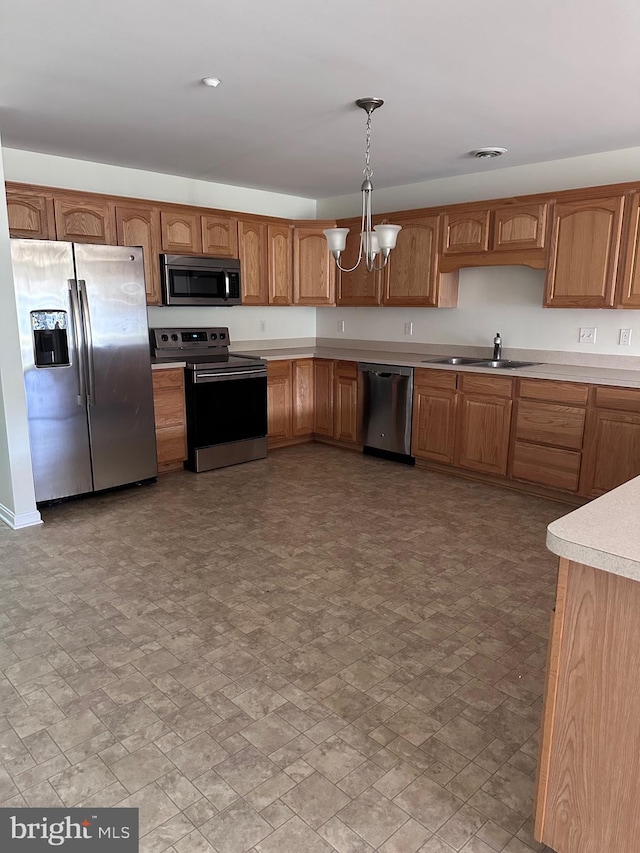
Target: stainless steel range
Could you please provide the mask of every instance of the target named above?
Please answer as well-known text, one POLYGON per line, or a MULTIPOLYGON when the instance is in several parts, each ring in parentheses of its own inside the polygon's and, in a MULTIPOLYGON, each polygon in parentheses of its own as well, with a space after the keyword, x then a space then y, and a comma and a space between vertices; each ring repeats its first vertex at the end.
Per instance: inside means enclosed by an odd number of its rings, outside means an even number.
POLYGON ((267 380, 266 361, 258 357, 229 352, 229 329, 224 327, 209 328, 162 328, 150 330, 152 354, 157 362, 186 361, 185 384, 188 457, 184 467, 200 472, 267 457, 267 380))

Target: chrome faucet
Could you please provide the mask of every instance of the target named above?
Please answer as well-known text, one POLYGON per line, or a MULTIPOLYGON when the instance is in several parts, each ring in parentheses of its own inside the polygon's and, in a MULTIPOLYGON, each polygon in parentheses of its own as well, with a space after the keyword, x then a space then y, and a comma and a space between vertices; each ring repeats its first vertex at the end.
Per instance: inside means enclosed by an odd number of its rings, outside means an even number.
POLYGON ((500 360, 502 356, 502 341, 499 331, 494 338, 493 360, 500 360))

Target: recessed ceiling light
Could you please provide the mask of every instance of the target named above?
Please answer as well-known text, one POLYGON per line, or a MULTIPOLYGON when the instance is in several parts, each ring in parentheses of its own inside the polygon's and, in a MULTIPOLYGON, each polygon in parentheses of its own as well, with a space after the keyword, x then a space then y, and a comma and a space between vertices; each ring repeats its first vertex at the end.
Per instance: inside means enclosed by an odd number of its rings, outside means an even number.
POLYGON ((493 158, 503 155, 508 152, 506 148, 498 147, 486 147, 474 150, 470 152, 470 156, 480 159, 493 158))
POLYGON ((220 85, 221 81, 218 77, 206 77, 202 78, 202 82, 205 86, 212 87, 216 87, 220 85))

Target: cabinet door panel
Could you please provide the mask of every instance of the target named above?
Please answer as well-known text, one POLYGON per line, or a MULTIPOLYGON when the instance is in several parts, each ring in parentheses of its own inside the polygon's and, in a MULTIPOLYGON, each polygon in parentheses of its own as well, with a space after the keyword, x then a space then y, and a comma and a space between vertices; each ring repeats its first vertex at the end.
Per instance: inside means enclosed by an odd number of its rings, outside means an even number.
POLYGON ((487 251, 488 247, 490 210, 448 214, 444 214, 444 254, 456 254, 480 252, 487 251))
POLYGON ((517 205, 496 210, 494 214, 494 226, 493 247, 494 251, 541 248, 545 245, 545 232, 547 217, 547 204, 540 204, 536 205, 517 205))
POLYGON ((153 305, 161 305, 160 269, 159 263, 160 221, 158 209, 150 207, 125 206, 127 207, 116 207, 116 228, 118 245, 125 246, 141 246, 143 250, 147 303, 153 305))
MULTIPOLYGON (((357 268, 351 272, 337 271, 337 304, 360 306, 375 306, 381 303, 382 271, 368 271, 363 257, 357 268)), ((347 236, 346 247, 340 259, 341 266, 349 269, 355 265, 358 260, 360 245, 360 237, 361 219, 337 223, 341 227, 347 227, 351 230, 347 236)))
POLYGON ((314 430, 314 368, 313 359, 299 359, 293 361, 293 436, 310 435, 314 430))
POLYGON ((292 230, 290 226, 273 225, 269 224, 267 230, 268 278, 269 304, 280 305, 290 305, 292 301, 292 281, 293 269, 292 246, 292 230))
POLYGON ((327 242, 322 230, 324 226, 299 226, 294 228, 293 245, 293 267, 294 271, 293 290, 293 303, 301 305, 331 305, 335 303, 335 262, 327 247, 327 242))
POLYGON ((625 239, 626 241, 624 263, 620 270, 617 305, 627 308, 640 308, 640 192, 636 192, 631 195, 627 216, 628 226, 625 239))
POLYGON ((622 214, 624 197, 616 197, 591 201, 556 204, 554 208, 549 262, 547 271, 545 305, 552 307, 611 307, 614 301, 614 289, 620 244, 622 214))
POLYGON ((516 422, 516 440, 531 442, 539 444, 546 444, 578 450, 582 448, 586 409, 539 402, 519 400, 518 404, 516 422))
POLYGON ((184 395, 184 372, 182 368, 176 369, 152 370, 158 466, 160 472, 183 467, 182 463, 187 458, 185 400, 184 395))
POLYGON ((261 222, 240 220, 238 226, 239 245, 241 268, 242 303, 249 305, 268 305, 268 293, 266 265, 266 224, 261 222))
POLYGON ((436 269, 439 228, 439 218, 435 216, 411 221, 397 222, 403 226, 398 235, 396 247, 391 252, 385 272, 383 301, 385 305, 415 306, 435 306, 437 302, 436 269))
POLYGON ((460 403, 460 413, 458 427, 457 457, 456 461, 459 466, 483 472, 505 476, 507 471, 508 451, 512 401, 507 399, 462 395, 460 403))
POLYGON ((169 252, 200 255, 202 251, 200 216, 187 210, 161 210, 161 220, 162 248, 164 252, 169 252))
POLYGON ((292 437, 292 370, 290 361, 271 361, 267 363, 268 413, 268 441, 271 443, 292 437))
POLYGON ((52 199, 41 196, 24 195, 8 191, 6 197, 10 236, 18 238, 55 239, 55 224, 52 199))
POLYGON ((517 479, 574 492, 578 489, 581 458, 581 454, 578 452, 517 442, 516 440, 512 465, 512 476, 517 479))
POLYGON ((225 216, 202 215, 201 219, 202 241, 202 250, 203 254, 222 257, 238 258, 238 221, 235 217, 225 216))
POLYGON ((452 465, 454 459, 455 439, 455 426, 458 394, 452 391, 421 387, 415 387, 414 394, 412 440, 412 454, 417 457, 429 459, 452 465))
POLYGON ((83 242, 111 245, 116 245, 115 211, 113 205, 109 202, 92 199, 77 198, 73 200, 54 199, 54 208, 57 239, 62 241, 83 242))
POLYGON ((581 485, 581 493, 591 497, 605 493, 640 474, 640 416, 606 411, 593 410, 590 414, 585 435, 585 471, 581 485))
POLYGON ((338 361, 335 372, 334 395, 334 438, 348 442, 357 442, 357 371, 355 377, 351 371, 341 371, 338 361))
POLYGON ((334 361, 325 359, 314 359, 314 433, 332 438, 334 432, 333 413, 334 361))

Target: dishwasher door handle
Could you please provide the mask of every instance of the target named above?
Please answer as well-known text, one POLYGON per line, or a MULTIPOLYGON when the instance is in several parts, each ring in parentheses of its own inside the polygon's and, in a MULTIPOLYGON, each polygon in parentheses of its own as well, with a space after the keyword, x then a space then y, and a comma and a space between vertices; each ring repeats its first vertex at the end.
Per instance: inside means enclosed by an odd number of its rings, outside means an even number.
POLYGON ((396 375, 400 375, 389 372, 373 372, 374 375, 381 378, 391 378, 396 375))

